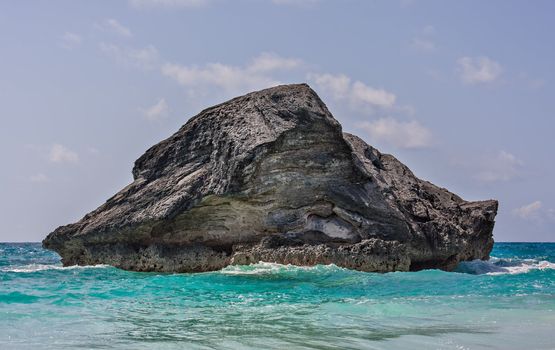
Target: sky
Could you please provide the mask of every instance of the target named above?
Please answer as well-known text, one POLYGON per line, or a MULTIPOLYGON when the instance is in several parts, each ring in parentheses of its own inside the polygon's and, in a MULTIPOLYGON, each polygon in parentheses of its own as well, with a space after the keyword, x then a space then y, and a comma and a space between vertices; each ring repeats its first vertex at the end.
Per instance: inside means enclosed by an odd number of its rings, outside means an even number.
POLYGON ((417 176, 455 192, 467 200, 498 199, 500 206, 494 233, 496 241, 555 241, 555 168, 553 153, 555 149, 555 1, 499 1, 349 0, 220 0, 0 1, 0 241, 40 241, 57 226, 76 221, 132 181, 132 164, 146 149, 172 134, 187 120, 205 108, 241 94, 279 84, 306 82, 318 93, 347 132, 355 133, 383 152, 390 153, 409 166, 417 176))

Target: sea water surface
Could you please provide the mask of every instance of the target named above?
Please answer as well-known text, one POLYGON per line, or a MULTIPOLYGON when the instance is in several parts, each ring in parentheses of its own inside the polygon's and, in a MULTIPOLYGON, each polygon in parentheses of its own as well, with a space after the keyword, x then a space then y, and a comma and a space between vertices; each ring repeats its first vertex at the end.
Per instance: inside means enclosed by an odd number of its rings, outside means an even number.
POLYGON ((0 349, 555 349, 555 243, 496 243, 489 262, 462 263, 454 273, 433 270, 379 274, 352 271, 333 266, 297 267, 263 263, 247 266, 232 266, 217 272, 193 274, 170 274, 129 272, 106 266, 62 268, 57 254, 42 249, 38 243, 0 244, 0 349))

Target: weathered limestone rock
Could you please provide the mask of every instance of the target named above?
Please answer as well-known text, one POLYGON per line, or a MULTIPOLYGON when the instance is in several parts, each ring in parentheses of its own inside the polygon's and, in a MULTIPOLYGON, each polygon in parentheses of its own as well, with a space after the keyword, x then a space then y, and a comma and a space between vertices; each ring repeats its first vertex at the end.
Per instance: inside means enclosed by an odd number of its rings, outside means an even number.
POLYGON ((59 253, 65 265, 110 264, 124 269, 142 271, 192 272, 216 270, 231 264, 246 264, 261 261, 301 265, 330 264, 366 271, 416 270, 426 268, 452 269, 461 260, 487 259, 493 245, 492 231, 498 204, 495 200, 468 202, 442 188, 416 178, 408 168, 390 155, 382 154, 354 135, 343 133, 340 126, 314 91, 306 84, 280 86, 248 94, 207 109, 191 119, 175 134, 151 148, 135 162, 133 171, 134 181, 77 223, 60 227, 46 237, 42 245, 59 253))

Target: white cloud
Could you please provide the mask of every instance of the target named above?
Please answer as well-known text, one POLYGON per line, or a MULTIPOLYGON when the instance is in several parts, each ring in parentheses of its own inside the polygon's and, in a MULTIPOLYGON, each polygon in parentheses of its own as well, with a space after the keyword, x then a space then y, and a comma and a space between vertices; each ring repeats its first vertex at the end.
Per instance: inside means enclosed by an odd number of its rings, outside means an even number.
POLYGON ((247 68, 251 72, 256 73, 269 72, 279 70, 289 70, 294 69, 302 65, 302 61, 298 59, 290 58, 284 58, 277 55, 273 53, 263 53, 256 57, 255 57, 247 68))
POLYGON ((217 63, 209 63, 202 67, 194 66, 184 66, 176 64, 167 63, 162 66, 162 74, 175 80, 180 84, 187 87, 204 86, 214 86, 230 92, 239 92, 267 87, 278 84, 278 82, 265 75, 250 75, 244 68, 217 63))
POLYGON ((337 75, 327 74, 310 74, 308 79, 314 80, 317 86, 326 92, 331 94, 333 98, 340 100, 348 98, 351 90, 351 79, 345 75, 341 74, 337 75))
POLYGON ((71 150, 60 144, 54 144, 51 149, 49 155, 49 161, 56 163, 76 163, 79 161, 79 157, 77 153, 71 150))
POLYGON ((210 0, 129 0, 128 2, 130 6, 139 9, 162 8, 184 8, 199 7, 208 4, 210 0))
POLYGON ((61 39, 62 41, 60 45, 64 48, 69 49, 79 46, 82 42, 82 37, 77 34, 70 32, 65 32, 61 39))
POLYGON ((380 88, 376 88, 366 85, 359 81, 352 82, 350 78, 343 74, 334 75, 330 74, 316 74, 312 73, 308 77, 315 82, 316 86, 324 92, 329 94, 336 100, 348 102, 351 107, 360 108, 390 108, 394 106, 397 97, 392 93, 380 88))
POLYGON ((97 148, 90 146, 92 147, 88 147, 87 150, 88 153, 95 156, 100 154, 100 152, 97 148))
POLYGON ((103 22, 102 26, 103 28, 112 32, 120 36, 129 38, 133 36, 131 30, 123 25, 121 23, 114 19, 107 19, 103 22))
POLYGON ((45 174, 41 173, 38 173, 29 177, 29 181, 33 182, 34 183, 44 183, 49 181, 49 179, 45 174))
POLYGON ((426 35, 431 35, 435 34, 436 30, 434 26, 430 25, 426 25, 422 30, 422 33, 426 35))
POLYGON ((476 178, 481 181, 486 182, 507 181, 516 177, 519 173, 520 168, 522 165, 522 161, 517 158, 512 154, 505 151, 499 151, 496 155, 483 157, 476 178))
POLYGON ((531 203, 515 209, 513 210, 513 214, 523 219, 535 219, 539 218, 540 211, 542 208, 542 202, 540 201, 535 201, 531 203))
POLYGON ((410 43, 410 47, 414 50, 419 52, 428 53, 436 51, 437 47, 433 39, 432 39, 436 31, 435 27, 431 25, 427 25, 420 30, 420 34, 412 39, 410 43))
MULTIPOLYGON (((166 8, 190 8, 201 7, 209 4, 213 0, 128 0, 129 5, 134 8, 139 9, 166 8)), ((271 3, 278 5, 287 5, 308 6, 316 4, 321 0, 271 0, 271 3)))
POLYGON ((139 49, 124 47, 112 44, 101 42, 99 45, 100 50, 117 61, 117 62, 126 66, 130 66, 145 69, 154 69, 159 63, 160 57, 157 49, 152 45, 139 49))
POLYGON ((539 89, 543 88, 546 84, 545 80, 540 78, 533 78, 528 81, 528 87, 531 89, 539 89))
POLYGON ((302 6, 313 5, 319 2, 321 0, 272 0, 272 4, 273 3, 277 5, 297 5, 302 6))
POLYGON ((411 149, 429 147, 432 143, 432 135, 431 131, 416 121, 405 122, 396 120, 392 118, 382 118, 374 121, 361 123, 359 127, 364 130, 372 141, 385 142, 399 148, 404 148, 411 149))
POLYGON ((141 109, 142 112, 147 120, 152 121, 156 121, 161 119, 167 116, 168 112, 168 106, 164 98, 160 98, 157 103, 150 107, 145 109, 141 109))
POLYGON ((489 83, 498 79, 502 72, 502 66, 497 62, 492 60, 487 57, 462 57, 457 60, 459 76, 463 82, 469 84, 489 83))
POLYGON ((416 50, 422 52, 432 52, 436 50, 436 46, 434 42, 429 39, 421 38, 416 37, 418 38, 414 38, 411 42, 411 47, 416 50))
POLYGON ((436 69, 428 69, 426 72, 426 74, 436 81, 442 81, 445 79, 444 74, 440 71, 436 69))
POLYGON ((537 223, 550 222, 555 220, 555 209, 551 208, 545 208, 541 201, 538 200, 531 203, 515 209, 512 211, 513 215, 525 220, 529 220, 534 221, 537 223))
POLYGON ((274 54, 264 53, 253 59, 249 64, 244 67, 235 66, 218 63, 209 63, 203 66, 197 66, 193 65, 187 66, 177 64, 169 63, 164 64, 161 69, 162 74, 175 80, 182 85, 191 88, 196 88, 200 86, 210 86, 220 88, 230 93, 240 93, 271 86, 279 84, 279 82, 271 76, 271 73, 281 70, 292 70, 303 63, 299 60, 287 58, 283 58, 274 54))
POLYGON ((519 85, 532 90, 544 88, 546 84, 546 82, 544 79, 531 77, 531 76, 524 72, 521 72, 518 76, 520 80, 520 81, 519 85))
POLYGON ((383 107, 390 107, 394 105, 396 99, 395 95, 382 89, 377 89, 366 85, 359 81, 353 82, 351 94, 353 99, 362 103, 383 107))

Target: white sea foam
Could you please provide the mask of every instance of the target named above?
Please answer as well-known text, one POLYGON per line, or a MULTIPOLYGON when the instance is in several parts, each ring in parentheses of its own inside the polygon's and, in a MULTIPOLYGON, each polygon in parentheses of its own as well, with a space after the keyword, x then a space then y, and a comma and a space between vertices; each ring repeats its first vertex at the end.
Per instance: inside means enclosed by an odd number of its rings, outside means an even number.
POLYGON ((501 259, 492 257, 489 261, 475 260, 461 263, 458 267, 456 271, 474 274, 501 275, 504 274, 517 274, 526 273, 535 270, 555 269, 555 263, 543 260, 541 261, 530 259, 501 259))
POLYGON ((14 267, 7 267, 0 269, 1 271, 6 272, 26 273, 30 273, 39 271, 52 270, 66 270, 81 269, 100 268, 104 268, 111 267, 108 265, 102 265, 80 266, 76 265, 64 267, 59 265, 35 264, 28 264, 30 265, 25 265, 14 267))
POLYGON ((264 275, 288 272, 310 271, 315 270, 322 271, 329 270, 327 271, 336 270, 343 270, 343 269, 333 264, 327 265, 305 266, 299 266, 288 264, 286 265, 261 261, 255 264, 247 265, 230 265, 219 271, 219 273, 229 275, 264 275))

